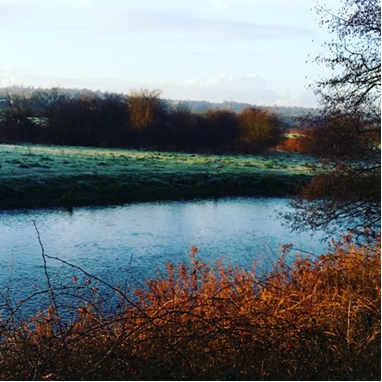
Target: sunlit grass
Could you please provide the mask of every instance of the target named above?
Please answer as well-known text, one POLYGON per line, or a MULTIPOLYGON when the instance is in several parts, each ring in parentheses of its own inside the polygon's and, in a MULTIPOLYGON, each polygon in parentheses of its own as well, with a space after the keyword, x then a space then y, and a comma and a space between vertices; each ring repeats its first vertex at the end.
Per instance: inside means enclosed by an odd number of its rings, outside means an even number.
POLYGON ((77 205, 104 203, 109 204, 114 202, 139 201, 139 196, 146 200, 224 196, 246 196, 250 195, 279 196, 284 192, 288 194, 295 185, 309 176, 308 164, 313 160, 309 157, 276 152, 267 156, 239 155, 209 155, 114 149, 28 145, 0 145, 0 202, 1 206, 22 204, 41 205, 45 201, 47 205, 61 205, 65 202, 77 205), (109 187, 100 186, 104 179, 109 187))
POLYGON ((229 172, 233 170, 238 173, 252 171, 259 172, 273 170, 282 173, 287 172, 309 174, 307 163, 311 162, 311 158, 282 153, 276 153, 268 156, 240 155, 224 156, 193 154, 156 152, 148 151, 69 147, 28 145, 4 145, 0 146, 0 159, 2 176, 31 176, 44 177, 49 175, 71 173, 75 171, 102 174, 119 173, 125 171, 136 171, 152 169, 159 169, 163 171, 212 171, 229 172), (29 169, 23 173, 20 169, 29 169))

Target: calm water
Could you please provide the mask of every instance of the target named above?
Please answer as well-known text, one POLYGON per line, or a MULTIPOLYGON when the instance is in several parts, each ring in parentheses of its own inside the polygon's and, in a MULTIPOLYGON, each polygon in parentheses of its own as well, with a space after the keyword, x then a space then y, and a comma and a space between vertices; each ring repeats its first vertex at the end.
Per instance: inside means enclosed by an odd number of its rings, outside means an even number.
MULTIPOLYGON (((168 262, 189 261, 190 246, 198 247, 198 257, 208 263, 220 258, 235 265, 250 267, 254 260, 258 260, 264 270, 279 257, 278 244, 294 243, 295 247, 317 255, 328 249, 321 233, 291 233, 288 227, 284 227, 278 213, 288 211, 288 199, 260 199, 236 198, 215 201, 148 203, 102 208, 79 208, 70 213, 64 210, 9 211, 0 213, 0 284, 2 293, 9 289, 14 303, 46 285, 40 246, 33 222, 37 225, 46 254, 54 256, 81 267, 90 273, 115 285, 119 283, 135 285, 142 285, 168 262)), ((48 259, 48 269, 53 282, 70 283, 74 274, 78 277, 78 283, 82 283, 88 278, 77 270, 48 259)))

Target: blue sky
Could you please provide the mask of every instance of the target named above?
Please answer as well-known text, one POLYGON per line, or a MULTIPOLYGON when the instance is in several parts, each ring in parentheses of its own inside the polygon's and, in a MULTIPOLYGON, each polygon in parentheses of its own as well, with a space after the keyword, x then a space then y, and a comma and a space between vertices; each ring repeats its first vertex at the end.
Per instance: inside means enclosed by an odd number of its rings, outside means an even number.
MULTIPOLYGON (((0 87, 15 85, 42 87, 52 86, 86 88, 96 90, 127 93, 141 88, 162 90, 164 98, 187 100, 207 100, 213 102, 232 101, 263 105, 303 106, 316 107, 316 99, 307 86, 321 76, 324 69, 310 62, 309 54, 312 58, 321 51, 321 43, 329 39, 326 31, 318 27, 318 18, 313 9, 315 2, 311 0, 0 0, 0 31, 1 39, 0 72, 0 87)), ((325 0, 328 6, 339 7, 339 0, 325 0)))

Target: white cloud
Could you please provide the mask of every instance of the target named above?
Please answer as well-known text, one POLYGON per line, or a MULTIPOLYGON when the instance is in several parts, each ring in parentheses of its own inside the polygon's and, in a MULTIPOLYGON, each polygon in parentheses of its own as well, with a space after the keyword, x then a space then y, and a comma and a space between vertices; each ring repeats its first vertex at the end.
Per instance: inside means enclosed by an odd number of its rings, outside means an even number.
POLYGON ((6 68, 0 68, 0 87, 6 87, 14 85, 20 86, 33 87, 50 88, 59 86, 60 87, 81 87, 92 86, 90 81, 60 76, 45 75, 43 74, 32 72, 24 70, 20 70, 12 67, 6 68))
MULTIPOLYGON (((271 39, 299 34, 306 34, 306 29, 297 26, 285 25, 276 21, 271 24, 255 18, 243 18, 220 16, 210 12, 202 13, 197 11, 195 6, 192 12, 186 12, 186 7, 175 6, 176 2, 169 2, 167 8, 158 6, 154 3, 132 1, 126 2, 116 1, 113 6, 104 3, 87 0, 54 0, 29 3, 19 0, 0 2, 0 23, 18 31, 49 31, 49 33, 58 32, 80 32, 88 35, 118 38, 122 36, 139 36, 150 35, 154 37, 177 39, 196 39, 200 41, 252 41, 262 39, 271 39)), ((217 8, 236 6, 236 3, 247 4, 254 4, 262 0, 208 0, 213 2, 217 8)))
POLYGON ((86 88, 94 90, 128 93, 135 89, 145 88, 150 89, 162 89, 164 98, 184 100, 205 100, 213 102, 233 101, 249 103, 255 105, 304 106, 311 107, 316 105, 315 97, 310 91, 293 97, 287 90, 279 90, 275 91, 267 87, 265 79, 261 76, 255 73, 232 75, 219 73, 206 77, 196 77, 183 82, 155 81, 142 81, 113 78, 81 78, 58 76, 46 76, 41 74, 18 70, 14 68, 0 68, 0 88, 14 85, 23 86, 31 86, 45 88, 59 87, 66 88, 86 88))
POLYGON ((206 17, 201 15, 189 14, 172 9, 165 10, 156 8, 151 9, 143 7, 132 7, 130 8, 99 8, 93 15, 92 19, 95 23, 92 27, 94 33, 98 34, 114 36, 124 34, 129 37, 137 33, 141 36, 146 35, 150 35, 156 37, 175 39, 196 39, 200 41, 250 41, 262 39, 271 39, 300 34, 305 34, 309 31, 299 26, 285 25, 278 23, 271 24, 267 23, 236 21, 230 18, 224 18, 206 17))
POLYGON ((225 10, 229 8, 232 4, 232 0, 210 0, 215 7, 216 8, 220 10, 225 10))
MULTIPOLYGON (((216 9, 221 10, 227 10, 235 6, 245 5, 249 5, 253 6, 261 3, 266 4, 264 3, 271 4, 280 4, 285 5, 287 2, 289 6, 307 5, 307 0, 288 0, 288 2, 285 0, 208 0, 213 4, 216 9)), ((329 0, 332 1, 339 1, 337 0, 329 0)))
MULTIPOLYGON (((217 74, 206 77, 196 77, 190 80, 181 87, 181 95, 189 94, 189 99, 196 100, 207 100, 215 102, 231 101, 249 103, 255 105, 262 105, 269 106, 273 105, 282 106, 293 106, 316 107, 316 101, 314 95, 309 92, 305 92, 302 94, 293 95, 287 90, 273 90, 267 87, 265 79, 261 76, 255 73, 232 75, 224 74, 217 74)), ((185 100, 184 96, 179 98, 185 100)))
POLYGON ((263 78, 256 74, 249 74, 232 75, 224 74, 220 74, 212 75, 206 78, 198 77, 191 79, 187 82, 187 86, 188 92, 195 94, 199 94, 199 99, 205 99, 212 100, 216 102, 220 102, 226 100, 232 100, 238 102, 247 102, 255 104, 264 104, 268 105, 273 104, 279 97, 278 93, 266 88, 265 82, 263 78))
POLYGON ((20 74, 18 70, 14 68, 8 67, 9 68, 0 69, 0 87, 6 87, 11 86, 15 84, 19 84, 20 76, 20 74))
POLYGON ((256 74, 229 75, 225 74, 215 74, 217 75, 212 75, 206 78, 201 77, 197 77, 192 79, 188 81, 189 84, 196 85, 202 85, 234 88, 251 87, 264 88, 264 81, 261 77, 256 74))
POLYGON ((259 2, 259 0, 210 0, 215 7, 216 8, 221 10, 225 10, 238 3, 246 3, 255 4, 259 2))
POLYGON ((10 26, 15 24, 19 26, 23 22, 28 20, 28 17, 33 18, 36 14, 38 10, 38 6, 34 2, 26 3, 22 3, 18 1, 0 1, 0 21, 3 26, 10 25, 10 26))

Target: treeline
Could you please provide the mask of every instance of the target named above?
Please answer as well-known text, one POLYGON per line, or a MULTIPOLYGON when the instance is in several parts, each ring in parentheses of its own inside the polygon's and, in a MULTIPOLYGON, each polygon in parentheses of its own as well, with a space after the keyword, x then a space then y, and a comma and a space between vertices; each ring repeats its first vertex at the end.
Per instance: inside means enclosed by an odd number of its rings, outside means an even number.
POLYGON ((283 139, 284 126, 278 116, 264 109, 249 107, 238 113, 228 109, 209 109, 203 112, 196 112, 186 103, 171 104, 162 98, 159 90, 142 90, 133 92, 128 95, 87 91, 72 92, 57 88, 47 89, 9 89, 5 90, 0 100, 0 142, 26 142, 48 144, 131 148, 144 148, 160 150, 219 152, 243 152, 254 153, 263 152, 279 143, 283 139))

